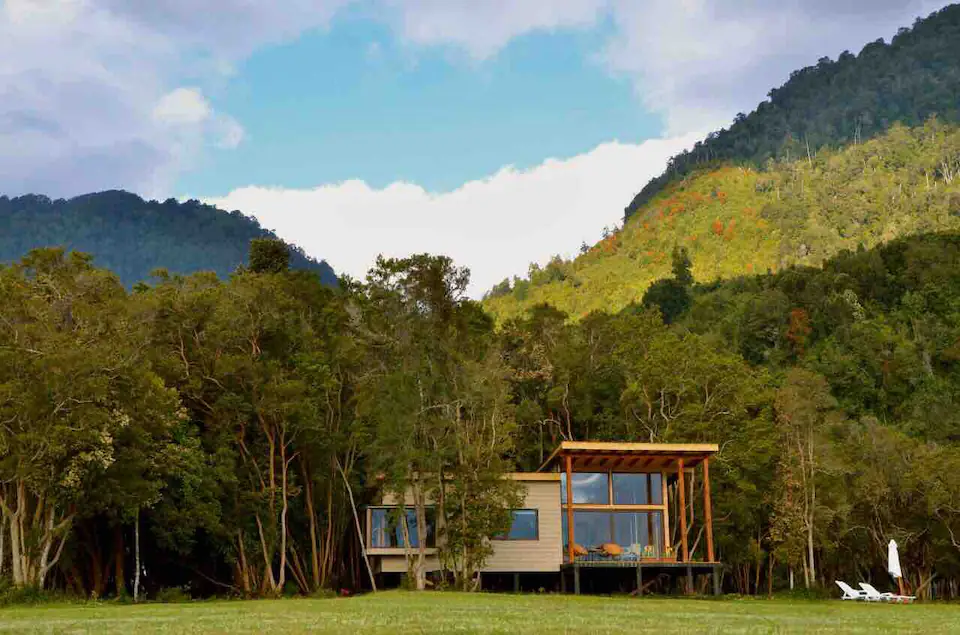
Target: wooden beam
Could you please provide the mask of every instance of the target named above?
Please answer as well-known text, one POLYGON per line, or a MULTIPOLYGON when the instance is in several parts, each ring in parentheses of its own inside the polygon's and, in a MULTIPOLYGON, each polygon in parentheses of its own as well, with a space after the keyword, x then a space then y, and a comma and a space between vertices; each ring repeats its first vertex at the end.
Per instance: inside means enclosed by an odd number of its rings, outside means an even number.
POLYGON ((642 460, 643 460, 642 457, 635 457, 628 460, 625 465, 626 468, 632 468, 638 463, 642 460))
POLYGON ((689 556, 687 534, 685 486, 685 481, 684 464, 683 459, 679 459, 678 466, 678 498, 680 533, 681 534, 682 562, 689 562, 689 556))
POLYGON ((669 514, 668 499, 667 476, 665 473, 661 473, 662 503, 664 505, 662 518, 663 528, 664 551, 670 548, 671 544, 670 539, 670 529, 669 514))
POLYGON ((662 511, 665 509, 663 505, 647 504, 630 504, 618 505, 596 504, 576 504, 573 506, 576 510, 585 511, 606 511, 610 512, 621 511, 662 511))
POLYGON ((606 468, 612 472, 617 471, 617 469, 623 467, 625 462, 625 458, 619 457, 612 460, 614 461, 606 468))
POLYGON ((573 503, 572 468, 572 458, 569 454, 565 456, 567 499, 567 524, 568 554, 570 564, 575 562, 574 551, 574 526, 573 503))
POLYGON ((709 471, 709 459, 704 459, 702 464, 703 468, 704 488, 704 518, 706 535, 707 553, 707 558, 710 563, 715 562, 712 521, 712 514, 709 471))

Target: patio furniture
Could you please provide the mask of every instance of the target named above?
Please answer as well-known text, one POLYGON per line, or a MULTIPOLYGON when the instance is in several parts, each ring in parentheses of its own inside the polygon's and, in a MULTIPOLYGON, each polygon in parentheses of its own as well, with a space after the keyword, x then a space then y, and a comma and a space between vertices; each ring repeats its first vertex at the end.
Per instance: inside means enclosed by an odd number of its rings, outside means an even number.
POLYGON ((835 583, 840 587, 843 592, 842 600, 867 600, 867 592, 863 590, 859 590, 855 589, 843 581, 836 580, 835 583))

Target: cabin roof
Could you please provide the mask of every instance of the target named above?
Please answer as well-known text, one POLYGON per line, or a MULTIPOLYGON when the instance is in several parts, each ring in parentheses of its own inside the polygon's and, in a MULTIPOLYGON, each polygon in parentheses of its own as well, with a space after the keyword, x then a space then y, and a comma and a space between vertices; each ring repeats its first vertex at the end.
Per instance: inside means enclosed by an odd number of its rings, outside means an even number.
POLYGON ((639 472, 675 469, 682 458, 685 468, 692 468, 720 450, 718 444, 677 444, 610 442, 596 442, 564 441, 554 451, 539 469, 538 472, 547 472, 556 467, 563 469, 562 457, 571 456, 572 470, 577 472, 610 470, 639 472))

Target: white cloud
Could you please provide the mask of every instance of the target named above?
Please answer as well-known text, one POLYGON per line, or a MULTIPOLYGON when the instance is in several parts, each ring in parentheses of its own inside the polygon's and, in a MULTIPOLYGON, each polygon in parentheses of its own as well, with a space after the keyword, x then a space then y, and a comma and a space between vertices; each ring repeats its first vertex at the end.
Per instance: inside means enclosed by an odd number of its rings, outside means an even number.
POLYGON ((381 0, 398 16, 399 30, 403 38, 413 43, 423 45, 455 45, 463 47, 475 59, 484 59, 492 56, 516 36, 532 31, 550 31, 563 28, 578 28, 589 27, 595 24, 608 4, 607 0, 381 0))
POLYGON ((483 59, 494 55, 514 38, 534 31, 591 28, 609 19, 612 33, 599 57, 610 71, 633 77, 640 102, 666 119, 668 135, 728 125, 738 111, 751 111, 772 88, 786 82, 791 71, 816 63, 823 56, 835 57, 845 49, 856 52, 867 43, 881 37, 888 39, 901 27, 911 25, 914 20, 950 3, 945 0, 664 0, 488 0, 380 0, 394 8, 396 28, 407 41, 422 45, 450 45, 460 47, 474 58, 483 59))
POLYGON ((651 0, 641 3, 630 0, 614 0, 610 11, 617 28, 602 57, 612 70, 634 76, 638 94, 645 105, 665 116, 668 134, 678 134, 694 129, 715 128, 729 124, 736 113, 752 111, 771 89, 785 82, 793 70, 814 64, 823 56, 835 58, 845 49, 857 53, 864 45, 881 37, 888 41, 900 27, 910 26, 914 20, 948 4, 943 0, 786 0, 777 3, 766 0, 651 0))
POLYGON ((350 0, 289 0, 281 4, 268 0, 36 0, 0 0, 0 192, 11 195, 34 191, 59 197, 108 188, 126 188, 151 196, 167 195, 178 173, 191 166, 205 146, 234 147, 245 138, 241 124, 226 114, 215 112, 203 88, 230 74, 235 62, 264 44, 293 37, 305 30, 324 26, 332 14, 350 0), (182 86, 185 76, 194 87, 182 86))
POLYGON ((153 113, 153 118, 160 123, 171 125, 198 124, 204 122, 210 117, 212 110, 209 103, 199 90, 195 88, 180 87, 162 96, 154 108, 153 113))
POLYGON ((688 147, 703 134, 694 134, 679 138, 650 140, 638 145, 607 142, 584 154, 563 160, 549 160, 534 168, 522 171, 508 167, 487 178, 467 183, 452 192, 432 193, 415 184, 397 183, 378 190, 356 180, 304 190, 250 186, 207 201, 227 210, 238 209, 257 218, 263 226, 274 230, 283 238, 301 246, 309 254, 327 259, 338 271, 361 279, 379 254, 398 257, 420 252, 445 254, 472 270, 471 294, 476 298, 504 277, 525 273, 530 261, 543 262, 559 251, 568 256, 575 254, 581 240, 591 243, 599 239, 600 228, 619 223, 624 206, 648 178, 663 171, 667 158, 688 147))

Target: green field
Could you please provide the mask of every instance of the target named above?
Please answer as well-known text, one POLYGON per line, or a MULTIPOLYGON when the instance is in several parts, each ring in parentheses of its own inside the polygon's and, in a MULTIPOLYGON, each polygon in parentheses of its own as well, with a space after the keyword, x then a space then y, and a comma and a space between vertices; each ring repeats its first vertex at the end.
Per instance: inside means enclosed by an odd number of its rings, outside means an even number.
POLYGON ((960 605, 922 604, 902 606, 853 604, 834 601, 742 600, 728 598, 720 600, 571 596, 385 592, 380 594, 341 599, 202 602, 187 604, 114 605, 110 603, 0 608, 0 631, 23 633, 89 633, 146 635, 150 633, 348 633, 354 635, 373 633, 529 633, 712 632, 732 633, 827 632, 861 633, 884 632, 913 632, 936 633, 960 632, 960 605))

